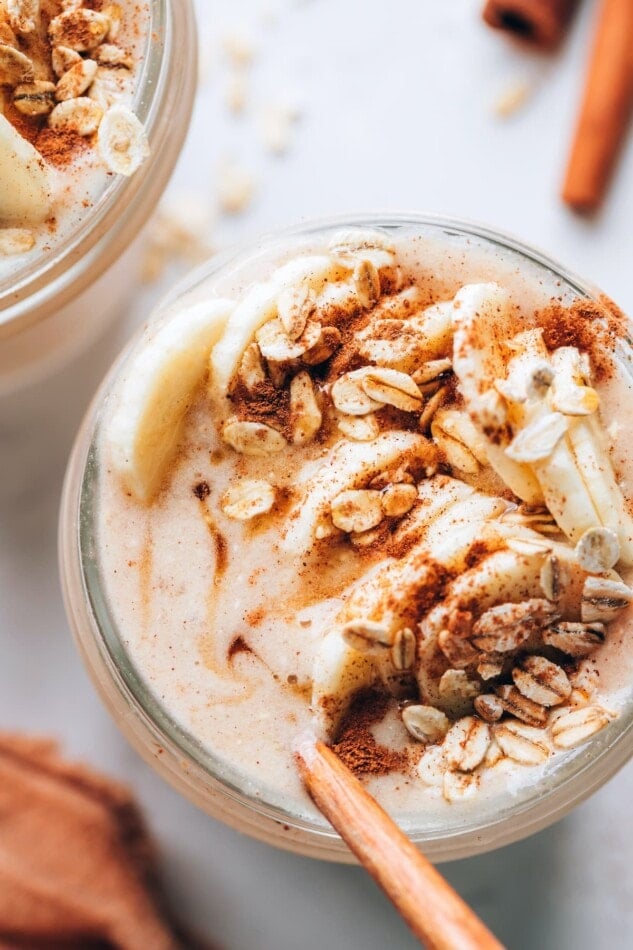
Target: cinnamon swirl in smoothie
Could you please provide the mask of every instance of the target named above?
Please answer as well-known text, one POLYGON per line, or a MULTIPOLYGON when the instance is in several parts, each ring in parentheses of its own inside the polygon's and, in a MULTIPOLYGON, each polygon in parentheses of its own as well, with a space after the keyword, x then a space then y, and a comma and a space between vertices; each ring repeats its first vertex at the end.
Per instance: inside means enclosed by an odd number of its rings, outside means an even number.
POLYGON ((631 663, 625 640, 633 592, 626 580, 633 564, 632 466, 628 416, 632 385, 626 322, 613 306, 576 297, 546 271, 486 242, 454 242, 449 233, 432 237, 411 227, 396 231, 355 228, 284 240, 234 267, 220 268, 147 328, 124 363, 102 410, 99 437, 98 554, 105 596, 130 660, 169 717, 240 776, 244 787, 309 810, 292 758, 293 737, 308 726, 324 736, 392 813, 401 816, 467 808, 534 783, 583 750, 616 719, 627 697, 631 663))

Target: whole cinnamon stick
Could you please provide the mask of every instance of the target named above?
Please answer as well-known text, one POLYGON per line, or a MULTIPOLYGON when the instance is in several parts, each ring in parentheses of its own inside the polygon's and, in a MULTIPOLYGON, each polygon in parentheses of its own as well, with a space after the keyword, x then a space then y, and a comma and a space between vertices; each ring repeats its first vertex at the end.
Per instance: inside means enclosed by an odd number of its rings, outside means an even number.
POLYGON ((595 210, 603 200, 630 117, 633 104, 633 0, 601 0, 594 43, 577 127, 562 192, 563 200, 574 209, 583 212, 595 210))
POLYGON ((421 942, 430 950, 505 950, 471 909, 426 858, 422 855, 331 749, 309 737, 302 737, 296 746, 296 757, 301 775, 307 789, 317 806, 339 833, 362 864, 388 896, 421 942))
POLYGON ((562 38, 570 21, 578 0, 487 0, 483 12, 484 20, 492 27, 505 30, 518 37, 543 48, 550 48, 556 46, 562 38))

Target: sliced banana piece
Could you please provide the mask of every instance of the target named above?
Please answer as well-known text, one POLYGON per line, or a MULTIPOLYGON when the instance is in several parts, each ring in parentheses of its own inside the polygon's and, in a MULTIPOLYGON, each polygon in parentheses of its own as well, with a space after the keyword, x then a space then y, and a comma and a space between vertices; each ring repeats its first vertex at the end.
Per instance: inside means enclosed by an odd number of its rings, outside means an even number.
POLYGON ((533 450, 531 456, 524 454, 538 480, 547 506, 561 529, 572 541, 576 541, 586 530, 600 523, 599 516, 576 458, 571 448, 571 434, 578 422, 552 409, 552 393, 575 385, 568 362, 555 357, 551 361, 543 342, 541 330, 516 335, 512 341, 513 357, 509 362, 505 390, 507 394, 525 392, 524 398, 513 405, 512 420, 516 435, 507 452, 513 452, 518 445, 533 450), (530 397, 528 390, 534 367, 540 361, 546 366, 550 365, 554 374, 549 385, 530 397), (565 373, 569 378, 566 383, 560 381, 565 373))
POLYGON ((467 497, 462 496, 455 489, 459 483, 451 479, 442 487, 437 479, 434 486, 446 503, 445 508, 421 505, 417 514, 417 532, 427 528, 427 534, 404 558, 380 563, 367 571, 351 588, 346 605, 336 619, 337 630, 327 634, 319 654, 314 706, 327 711, 330 727, 334 726, 347 707, 349 699, 358 685, 367 685, 380 675, 382 667, 379 659, 359 652, 346 644, 340 632, 353 621, 363 619, 380 628, 387 641, 416 619, 408 616, 409 606, 426 586, 431 590, 437 583, 438 577, 435 565, 459 570, 464 568, 466 555, 480 533, 485 519, 495 517, 506 503, 502 500, 481 495, 466 487, 467 497), (339 639, 337 645, 330 642, 333 635, 339 639), (360 665, 359 655, 366 661, 360 665), (431 548, 434 556, 428 559, 431 548))
POLYGON ((332 733, 346 710, 354 693, 361 688, 371 686, 377 677, 377 669, 375 657, 355 650, 346 643, 338 630, 332 630, 323 639, 318 650, 313 668, 312 709, 316 726, 326 739, 332 733))
POLYGON ((477 539, 481 538, 485 525, 503 513, 507 507, 507 502, 503 499, 476 492, 472 495, 459 500, 439 516, 429 525, 424 540, 426 545, 433 553, 433 557, 447 568, 460 569, 462 556, 477 539))
MULTIPOLYGON (((568 441, 572 452, 598 516, 598 520, 593 523, 611 530, 616 534, 620 545, 620 563, 624 566, 633 566, 633 520, 616 479, 607 446, 604 432, 597 416, 576 420, 569 430, 568 441)), ((580 535, 576 534, 571 540, 578 540, 580 535)))
POLYGON ((459 381, 467 409, 476 427, 486 438, 486 451, 488 462, 510 489, 525 502, 535 505, 542 503, 543 497, 539 484, 529 466, 513 460, 506 455, 502 442, 505 433, 502 400, 493 387, 497 379, 504 379, 506 374, 506 357, 503 344, 507 334, 508 323, 511 317, 511 301, 509 295, 496 283, 466 285, 458 292, 453 301, 454 342, 453 349, 453 369, 459 381))
POLYGON ((459 571, 464 569, 469 551, 480 535, 486 519, 495 517, 505 502, 472 492, 469 497, 449 505, 442 514, 429 513, 429 522, 424 526, 420 515, 418 525, 419 529, 427 527, 422 539, 403 559, 383 562, 368 571, 350 590, 345 607, 336 619, 342 627, 354 620, 365 618, 380 624, 388 636, 395 637, 398 631, 415 624, 418 618, 410 616, 411 604, 417 603, 425 589, 435 591, 438 581, 438 568, 459 571))
POLYGON ((420 353, 420 357, 424 362, 450 355, 453 341, 453 318, 454 308, 453 301, 443 301, 426 307, 421 313, 409 319, 408 324, 416 329, 424 340, 424 348, 420 353))
POLYGON ((268 281, 254 285, 234 310, 222 337, 214 347, 211 356, 211 384, 221 394, 226 394, 244 351, 259 328, 268 320, 277 315, 277 302, 281 294, 300 284, 317 293, 322 289, 328 280, 334 280, 346 273, 341 266, 326 255, 310 255, 295 259, 275 270, 268 281))
POLYGON ((394 534, 394 543, 396 547, 402 547, 410 541, 419 540, 422 531, 453 504, 474 494, 475 489, 461 480, 439 475, 420 482, 417 488, 418 492, 418 502, 409 515, 398 527, 394 534))
POLYGON ((517 335, 510 343, 514 354, 507 367, 507 378, 498 387, 512 405, 510 419, 516 434, 505 452, 513 457, 529 463, 538 480, 546 503, 558 525, 571 541, 576 542, 593 529, 601 527, 612 530, 618 537, 623 565, 633 564, 633 519, 628 513, 611 464, 608 448, 597 414, 598 394, 587 384, 589 370, 579 351, 573 347, 560 347, 549 356, 543 343, 541 330, 532 330, 517 335))
POLYGON ((483 558, 478 564, 455 579, 448 588, 444 601, 430 612, 423 622, 425 639, 435 637, 447 626, 452 613, 461 610, 467 610, 471 604, 476 603, 479 612, 501 603, 516 603, 543 596, 539 580, 544 556, 538 553, 527 555, 506 549, 494 552, 483 558))
POLYGON ((528 465, 514 461, 507 456, 503 447, 491 441, 487 441, 486 450, 488 462, 507 487, 519 498, 527 504, 537 506, 544 504, 544 496, 538 480, 528 465))
POLYGON ((588 385, 589 367, 585 366, 580 351, 574 347, 559 347, 553 353, 551 359, 554 374, 549 394, 549 401, 552 409, 569 416, 586 416, 591 415, 598 410, 600 402, 599 396, 595 389, 588 385))
POLYGON ((565 437, 559 441, 548 458, 542 461, 534 463, 533 468, 541 486, 546 505, 561 529, 572 541, 577 541, 587 529, 601 523, 598 514, 570 447, 569 438, 565 437))
POLYGON ((380 472, 414 461, 429 465, 435 458, 435 448, 427 439, 415 433, 403 432, 387 432, 380 435, 370 443, 355 442, 343 440, 336 445, 321 463, 315 473, 303 487, 302 499, 288 520, 289 527, 282 543, 286 551, 301 552, 307 550, 316 539, 326 537, 334 532, 329 516, 332 501, 344 490, 362 487, 380 472))
POLYGON ((32 145, 18 133, 11 123, 0 112, 0 225, 15 224, 27 225, 40 222, 50 214, 52 205, 51 186, 45 164, 40 155, 32 145))
POLYGON ((481 409, 480 401, 487 391, 493 387, 496 379, 506 377, 506 359, 503 345, 506 338, 511 312, 511 302, 508 293, 495 282, 464 285, 453 300, 454 348, 453 366, 460 382, 467 406, 481 425, 485 425, 486 420, 477 417, 481 409))
POLYGON ((196 304, 155 328, 149 327, 146 337, 128 362, 114 412, 107 431, 107 441, 113 462, 128 489, 141 501, 150 502, 160 487, 177 445, 183 419, 207 373, 210 349, 220 336, 235 305, 232 300, 219 299, 196 304))

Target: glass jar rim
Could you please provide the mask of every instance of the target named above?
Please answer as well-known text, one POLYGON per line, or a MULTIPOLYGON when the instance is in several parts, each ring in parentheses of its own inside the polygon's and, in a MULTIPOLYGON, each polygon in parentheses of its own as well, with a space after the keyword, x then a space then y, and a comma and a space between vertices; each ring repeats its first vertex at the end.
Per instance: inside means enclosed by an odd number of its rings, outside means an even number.
POLYGON ((150 0, 148 37, 142 51, 142 62, 131 107, 145 127, 151 147, 150 157, 130 178, 116 175, 107 183, 87 216, 78 222, 51 250, 0 282, 0 337, 32 325, 47 316, 53 305, 57 309, 73 299, 111 265, 127 247, 155 206, 157 198, 156 178, 160 180, 161 191, 174 164, 184 135, 174 136, 175 142, 169 142, 170 123, 166 120, 167 100, 179 99, 181 108, 185 108, 186 127, 192 106, 195 69, 177 70, 173 68, 174 53, 185 44, 195 68, 197 49, 191 0, 180 3, 175 17, 173 0, 150 0), (165 165, 165 174, 156 175, 156 159, 165 165))
MULTIPOLYGON (((326 822, 284 807, 279 796, 249 792, 244 775, 208 750, 190 733, 174 721, 134 667, 111 617, 95 557, 94 522, 99 410, 122 365, 139 339, 138 334, 124 350, 104 381, 85 420, 69 466, 60 521, 60 545, 62 566, 65 554, 74 548, 74 567, 81 586, 94 645, 99 653, 99 660, 126 707, 133 710, 143 729, 156 745, 172 748, 182 761, 191 780, 223 794, 256 815, 308 835, 341 857, 346 847, 326 822)), ((408 820, 402 825, 414 842, 424 845, 426 855, 444 860, 470 855, 515 841, 551 823, 609 779, 633 754, 633 703, 587 745, 566 755, 553 769, 508 802, 505 795, 492 797, 486 808, 470 808, 467 817, 463 812, 448 833, 442 819, 437 828, 418 829, 408 820)), ((183 294, 193 291, 202 281, 266 242, 321 233, 343 226, 369 226, 395 229, 408 226, 442 231, 451 236, 479 239, 545 268, 577 296, 596 299, 603 297, 600 291, 539 250, 497 230, 468 221, 433 214, 377 213, 322 218, 265 234, 258 240, 213 258, 194 269, 169 292, 153 313, 157 319, 164 315, 183 294)), ((62 577, 68 613, 73 617, 67 578, 62 577)), ((88 657, 75 628, 81 652, 88 657)))

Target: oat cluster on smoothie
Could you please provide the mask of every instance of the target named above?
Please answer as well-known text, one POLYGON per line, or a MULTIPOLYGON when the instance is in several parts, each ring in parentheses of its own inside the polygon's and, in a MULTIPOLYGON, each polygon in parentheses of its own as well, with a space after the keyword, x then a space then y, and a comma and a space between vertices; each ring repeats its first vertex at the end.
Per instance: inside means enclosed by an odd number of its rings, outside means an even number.
POLYGON ((439 278, 443 253, 430 264, 425 243, 378 229, 349 228, 256 269, 254 280, 242 276, 185 302, 147 332, 114 387, 105 416, 101 449, 104 466, 100 540, 105 586, 132 659, 174 717, 215 753, 275 787, 292 788, 291 737, 310 723, 358 774, 367 776, 395 807, 427 797, 452 804, 511 781, 516 785, 568 758, 618 716, 617 659, 633 590, 625 580, 633 562, 633 518, 616 418, 630 394, 630 381, 617 365, 626 340, 625 319, 611 303, 540 291, 538 307, 518 288, 512 266, 476 283, 477 261, 439 278))
POLYGON ((0 0, 0 255, 23 254, 33 249, 40 236, 50 238, 71 207, 89 207, 106 174, 132 175, 150 152, 143 126, 130 107, 139 60, 139 8, 130 1, 110 3, 105 0, 0 0))

